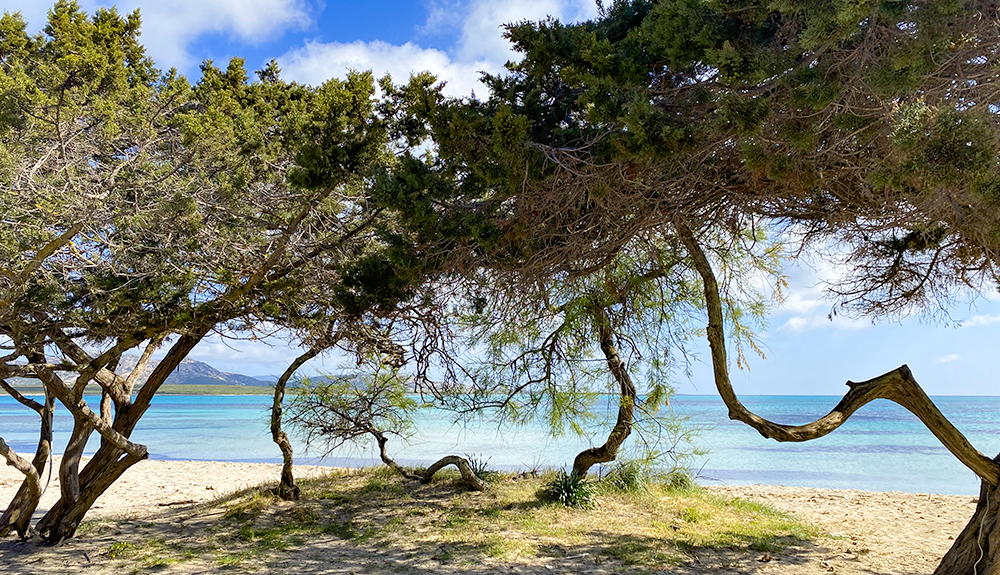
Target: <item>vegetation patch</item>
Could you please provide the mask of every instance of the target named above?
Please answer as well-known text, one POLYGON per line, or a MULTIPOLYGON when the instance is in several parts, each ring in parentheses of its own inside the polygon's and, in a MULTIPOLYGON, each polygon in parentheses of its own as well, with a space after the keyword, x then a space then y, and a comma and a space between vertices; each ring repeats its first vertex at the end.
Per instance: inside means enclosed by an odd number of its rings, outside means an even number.
MULTIPOLYGON (((291 503, 271 495, 267 485, 233 494, 188 511, 190 518, 209 517, 202 529, 164 543, 162 538, 144 537, 145 530, 108 548, 107 555, 132 572, 151 572, 180 561, 208 562, 218 568, 257 566, 270 570, 318 556, 348 560, 355 555, 389 561, 399 570, 498 565, 558 565, 579 570, 598 564, 627 574, 665 569, 689 561, 704 550, 731 552, 738 556, 761 552, 791 552, 823 534, 762 504, 716 496, 699 488, 671 489, 669 476, 639 488, 619 490, 588 482, 592 506, 584 508, 538 497, 569 477, 564 473, 537 477, 497 474, 487 492, 468 491, 456 471, 444 472, 428 486, 379 470, 342 470, 321 478, 301 480, 302 500, 291 503)), ((90 526, 89 534, 101 530, 90 526)))

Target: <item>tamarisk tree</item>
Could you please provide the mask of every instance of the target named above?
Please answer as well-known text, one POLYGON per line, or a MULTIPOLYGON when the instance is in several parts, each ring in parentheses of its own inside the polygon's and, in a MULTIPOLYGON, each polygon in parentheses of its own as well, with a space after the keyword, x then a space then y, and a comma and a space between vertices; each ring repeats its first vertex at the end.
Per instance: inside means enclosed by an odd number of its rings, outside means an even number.
POLYGON ((893 400, 914 412, 951 451, 983 480, 981 504, 971 522, 938 567, 938 574, 990 573, 999 566, 996 494, 1000 464, 976 451, 938 412, 906 367, 855 385, 830 415, 810 425, 786 428, 746 411, 728 383, 723 290, 720 298, 718 232, 760 221, 801 238, 803 250, 835 240, 846 248, 849 275, 831 290, 841 309, 875 318, 941 309, 956 293, 997 287, 1000 123, 1000 78, 995 63, 1000 44, 997 3, 977 0, 873 2, 741 1, 734 2, 622 0, 603 6, 598 19, 569 26, 552 20, 511 24, 506 32, 523 59, 492 80, 495 133, 506 136, 520 161, 521 179, 514 177, 516 161, 508 166, 509 179, 525 192, 497 197, 522 209, 507 218, 502 231, 539 228, 537 247, 526 259, 534 269, 567 273, 606 265, 632 239, 654 228, 682 243, 703 284, 716 384, 732 416, 776 440, 802 441, 828 433, 875 396, 893 400), (543 154, 548 164, 526 162, 531 149, 543 154))
MULTIPOLYGON (((0 533, 16 532, 24 538, 34 531, 53 543, 72 536, 91 505, 124 471, 148 455, 147 448, 129 439, 167 376, 213 329, 244 329, 266 319, 299 326, 318 313, 329 323, 353 315, 367 303, 364 281, 344 282, 344 267, 370 258, 378 243, 371 230, 378 215, 359 199, 362 173, 384 157, 384 133, 374 118, 373 81, 361 73, 311 89, 282 81, 274 63, 258 73, 259 81, 251 83, 239 59, 222 69, 206 62, 199 82, 193 86, 174 72, 157 72, 138 42, 140 16, 102 9, 88 17, 75 3, 60 1, 51 11, 42 34, 29 36, 19 16, 7 14, 0 20, 0 293, 0 387, 40 416, 40 440, 30 461, 0 441, 0 455, 25 475, 25 482, 0 518, 0 533), (59 467, 60 498, 33 527, 30 523, 41 489, 41 473, 52 452, 52 411, 57 400, 72 414, 73 427, 59 467), (33 379, 45 389, 42 401, 24 397, 11 382, 14 377, 33 379), (118 359, 129 350, 142 350, 138 366, 126 377, 117 372, 118 359), (338 285, 340 299, 311 305, 315 285, 338 285), (165 354, 144 383, 136 378, 156 350, 165 354), (102 444, 85 465, 81 458, 88 438, 96 432, 102 444), (99 407, 85 399, 92 392, 102 395, 99 407)), ((353 276, 366 278, 362 264, 353 276)))
MULTIPOLYGON (((665 174, 645 182, 633 176, 625 161, 600 158, 604 165, 581 158, 608 151, 601 129, 581 120, 574 104, 542 93, 533 74, 512 65, 513 75, 486 78, 491 88, 488 100, 444 98, 430 76, 418 74, 405 86, 384 85, 390 130, 410 147, 374 181, 371 200, 396 215, 408 246, 433 263, 433 279, 425 285, 435 308, 447 318, 444 325, 428 336, 425 321, 409 338, 416 363, 416 387, 462 416, 489 410, 503 422, 548 421, 556 434, 569 428, 582 433, 582 422, 592 418, 597 390, 609 389, 618 400, 617 416, 604 442, 579 454, 572 468, 581 477, 596 463, 613 461, 638 422, 655 432, 668 431, 666 443, 672 449, 685 433, 664 407, 674 369, 683 369, 685 341, 698 331, 687 321, 701 312, 699 283, 679 240, 660 224, 665 213, 706 203, 693 196, 655 195, 650 188, 669 179, 665 174)), ((718 252, 735 272, 727 310, 738 340, 753 345, 751 327, 762 318, 767 303, 765 295, 749 288, 749 276, 774 274, 778 250, 763 234, 735 221, 717 227, 718 235, 733 238, 732 249, 718 252), (742 251, 741 236, 759 249, 753 254, 742 251)))

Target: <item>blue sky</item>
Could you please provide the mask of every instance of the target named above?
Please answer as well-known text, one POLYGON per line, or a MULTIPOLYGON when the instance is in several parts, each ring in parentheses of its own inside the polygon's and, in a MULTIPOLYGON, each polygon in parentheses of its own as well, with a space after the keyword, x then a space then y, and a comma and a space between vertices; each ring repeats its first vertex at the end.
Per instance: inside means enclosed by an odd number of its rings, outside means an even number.
MULTIPOLYGON (((315 84, 331 77, 342 77, 348 69, 372 69, 378 77, 389 71, 399 83, 412 71, 429 70, 448 82, 447 91, 457 96, 477 89, 478 71, 498 72, 512 55, 500 32, 502 23, 551 16, 568 22, 596 15, 594 0, 447 0, 359 2, 288 0, 192 0, 158 1, 132 0, 116 4, 122 12, 140 9, 144 22, 142 39, 150 56, 164 69, 174 67, 191 77, 197 77, 199 63, 206 58, 223 64, 235 55, 245 58, 249 69, 257 69, 272 58, 278 60, 287 79, 315 84)), ((827 319, 831 303, 821 297, 823 280, 836 275, 828 268, 817 269, 798 263, 786 269, 790 284, 785 303, 773 313, 761 337, 768 360, 750 358, 750 372, 734 372, 732 379, 739 394, 843 394, 846 380, 865 380, 908 363, 918 380, 931 395, 997 395, 996 346, 1000 332, 1000 298, 995 295, 951 307, 949 326, 916 316, 898 323, 872 324, 869 320, 827 319)), ((224 370, 252 375, 280 373, 297 352, 287 346, 215 339, 203 343, 191 355, 224 370)), ((714 393, 705 346, 699 348, 702 361, 693 365, 693 377, 677 382, 681 393, 714 393)), ((21 11, 33 31, 42 28, 49 5, 38 0, 15 0, 0 3, 6 11, 21 11)), ((330 358, 314 361, 311 369, 334 370, 342 360, 330 358)), ((88 11, 113 4, 84 0, 80 4, 88 11)))

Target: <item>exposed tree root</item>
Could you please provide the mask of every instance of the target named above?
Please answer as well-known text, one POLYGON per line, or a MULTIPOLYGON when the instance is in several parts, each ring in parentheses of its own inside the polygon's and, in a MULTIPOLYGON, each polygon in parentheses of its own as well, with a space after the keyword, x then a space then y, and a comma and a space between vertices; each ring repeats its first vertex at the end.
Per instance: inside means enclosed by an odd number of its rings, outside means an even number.
POLYGON ((472 489, 478 491, 484 491, 486 487, 485 483, 473 472, 472 468, 467 459, 454 455, 450 455, 442 458, 427 468, 421 480, 425 484, 430 483, 435 473, 441 469, 449 465, 455 465, 459 470, 465 483, 472 489))

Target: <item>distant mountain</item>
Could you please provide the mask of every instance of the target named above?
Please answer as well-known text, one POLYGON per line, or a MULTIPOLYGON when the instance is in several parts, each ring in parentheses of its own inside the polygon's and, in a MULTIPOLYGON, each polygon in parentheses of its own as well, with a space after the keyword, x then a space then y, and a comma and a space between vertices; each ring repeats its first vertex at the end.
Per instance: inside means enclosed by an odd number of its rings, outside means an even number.
POLYGON ((255 379, 270 384, 276 383, 280 378, 279 376, 275 375, 256 375, 252 376, 249 376, 255 379))
MULTIPOLYGON (((166 384, 234 385, 243 386, 269 386, 271 382, 240 374, 229 373, 220 371, 205 363, 190 359, 184 359, 166 380, 166 384)), ((135 369, 140 356, 132 355, 124 355, 121 359, 117 373, 126 377, 135 369)), ((157 360, 150 360, 140 373, 139 382, 144 383, 148 377, 160 362, 157 360)))

